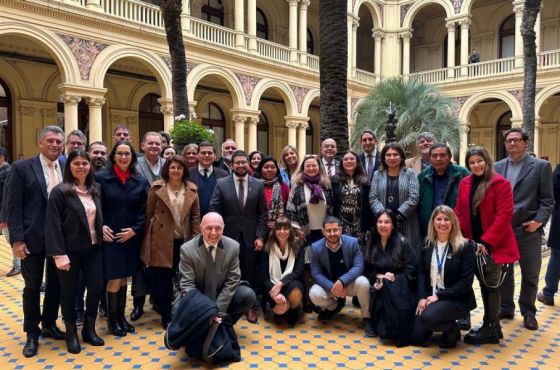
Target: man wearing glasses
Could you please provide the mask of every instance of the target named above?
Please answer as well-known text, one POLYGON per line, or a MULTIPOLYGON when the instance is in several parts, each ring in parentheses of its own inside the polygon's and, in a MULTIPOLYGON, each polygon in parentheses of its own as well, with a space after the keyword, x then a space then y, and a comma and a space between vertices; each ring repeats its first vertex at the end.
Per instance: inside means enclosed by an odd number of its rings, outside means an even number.
MULTIPOLYGON (((509 180, 513 191, 514 208, 512 222, 521 258, 519 262, 521 270, 521 289, 518 302, 524 319, 524 327, 530 330, 538 330, 538 323, 535 317, 536 313, 535 301, 538 289, 539 275, 542 261, 541 246, 543 227, 549 219, 554 203, 552 187, 552 172, 550 163, 527 154, 526 149, 529 139, 527 132, 520 128, 513 128, 505 132, 504 140, 508 157, 497 162, 495 166, 496 172, 509 180)), ((510 319, 514 318, 515 304, 513 299, 514 291, 514 276, 513 265, 510 264, 505 280, 500 289, 502 299, 501 306, 500 319, 510 319)))
POLYGON ((65 146, 65 154, 60 155, 60 159, 65 160, 70 152, 74 150, 85 150, 85 145, 86 147, 87 140, 84 134, 79 130, 72 130, 67 136, 65 146))
POLYGON ((423 132, 418 135, 416 142, 416 146, 418 155, 405 161, 405 166, 413 169, 418 174, 429 166, 430 166, 430 150, 433 145, 437 142, 434 135, 429 132, 423 132))

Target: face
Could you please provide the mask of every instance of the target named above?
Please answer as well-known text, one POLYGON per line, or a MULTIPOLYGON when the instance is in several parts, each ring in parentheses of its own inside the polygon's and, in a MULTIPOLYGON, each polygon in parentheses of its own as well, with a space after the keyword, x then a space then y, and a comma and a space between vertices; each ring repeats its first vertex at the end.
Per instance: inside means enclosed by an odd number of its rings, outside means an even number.
POLYGON ((168 142, 166 137, 162 135, 161 136, 161 144, 163 148, 167 147, 169 143, 168 142))
POLYGON ((81 149, 81 150, 85 149, 85 143, 79 136, 73 135, 71 136, 70 136, 66 143, 66 152, 67 154, 74 150, 81 149))
POLYGON ((433 139, 429 138, 422 138, 417 141, 417 148, 420 154, 424 156, 429 154, 429 151, 433 144, 433 139))
POLYGON ((64 139, 62 134, 58 134, 53 132, 47 132, 43 139, 39 140, 39 144, 42 154, 50 160, 53 161, 57 159, 60 155, 62 151, 64 139))
POLYGON ((321 151, 322 155, 326 160, 331 161, 335 156, 337 151, 337 147, 336 142, 332 139, 325 139, 322 143, 321 147, 321 151))
POLYGON ((262 157, 260 153, 255 153, 252 158, 251 161, 250 166, 251 164, 252 169, 256 170, 259 164, 262 159, 262 157))
POLYGON ((527 141, 523 140, 521 133, 515 132, 511 132, 505 139, 505 143, 506 149, 509 155, 513 157, 521 156, 525 153, 527 145, 527 141))
POLYGON ((99 168, 103 167, 107 159, 107 151, 105 146, 99 144, 95 144, 90 147, 89 155, 90 159, 93 163, 93 165, 99 168))
POLYGON ((398 151, 394 149, 388 149, 385 155, 385 161, 388 167, 391 168, 399 168, 402 161, 402 159, 398 151))
POLYGON ((312 158, 309 158, 304 161, 303 170, 304 174, 308 176, 313 177, 319 175, 320 172, 319 165, 316 159, 312 158))
POLYGON ((199 150, 197 157, 198 159, 198 163, 204 168, 210 168, 215 160, 215 156, 214 152, 213 147, 207 146, 205 147, 200 147, 199 150))
POLYGON ((232 160, 232 154, 237 150, 237 146, 235 142, 228 140, 222 144, 222 157, 226 159, 227 160, 232 160))
POLYGON ((218 217, 214 216, 210 216, 205 218, 201 226, 203 239, 208 243, 212 245, 217 245, 221 238, 222 238, 224 225, 222 220, 218 217))
POLYGON ((323 226, 323 227, 322 231, 323 235, 329 244, 333 245, 337 245, 339 242, 341 237, 342 231, 342 229, 338 223, 328 223, 323 226))
POLYGON ((379 234, 383 237, 388 238, 391 234, 394 228, 390 217, 386 214, 382 214, 378 219, 376 225, 377 230, 379 234))
POLYGON ((248 171, 247 170, 248 161, 246 157, 242 156, 236 156, 236 157, 232 159, 232 169, 236 176, 241 177, 245 176, 246 175, 248 171))
POLYGON ((282 244, 286 243, 288 240, 290 235, 290 231, 289 227, 285 226, 282 226, 282 227, 275 229, 275 235, 279 243, 282 244))
POLYGON ((170 180, 181 181, 183 177, 184 171, 184 169, 181 163, 177 162, 172 162, 169 167, 169 178, 170 180))
POLYGON ((372 134, 368 133, 364 133, 362 136, 361 141, 362 148, 364 152, 368 153, 372 153, 375 148, 377 143, 372 134))
POLYGON ((294 150, 290 149, 285 153, 284 160, 287 166, 292 166, 297 165, 297 163, 298 159, 297 154, 294 150))
POLYGON ((168 159, 172 157, 172 156, 176 154, 176 152, 174 148, 168 147, 163 151, 163 158, 168 159))
POLYGON ((159 156, 162 150, 162 141, 161 137, 158 133, 157 135, 150 135, 146 137, 144 142, 142 144, 142 150, 143 148, 145 154, 149 156, 155 157, 159 156))
POLYGON ((5 161, 5 156, 1 155, 0 156, 0 164, 3 164, 5 161))
POLYGON ((130 135, 128 129, 124 128, 118 128, 114 134, 113 138, 113 142, 124 141, 122 140, 130 141, 130 135))
POLYGON ((353 174, 356 169, 357 165, 357 157, 355 156, 351 153, 346 153, 342 159, 342 162, 343 168, 347 174, 353 174))
POLYGON ((129 166, 132 160, 132 153, 130 147, 127 145, 121 144, 116 148, 115 155, 115 161, 120 170, 127 171, 129 166))
POLYGON ((481 176, 483 175, 485 171, 486 163, 483 157, 478 155, 473 155, 469 158, 468 162, 468 166, 470 171, 476 176, 481 176))
POLYGON ((436 148, 431 151, 430 160, 431 164, 433 168, 436 172, 440 173, 446 170, 450 163, 450 158, 447 152, 446 148, 436 148))
POLYGON ((453 228, 452 222, 450 218, 445 214, 440 212, 434 217, 433 224, 436 232, 439 238, 444 237, 445 237, 446 240, 448 236, 449 235, 453 228))
POLYGON ((190 167, 196 164, 197 163, 198 155, 197 148, 191 147, 185 152, 185 158, 190 167))
POLYGON ((275 178, 276 177, 278 173, 277 168, 273 161, 268 161, 263 165, 261 170, 261 174, 264 180, 269 181, 275 178))
POLYGON ((88 159, 89 158, 77 157, 71 161, 70 166, 70 170, 75 180, 79 183, 83 183, 90 171, 90 163, 88 159))

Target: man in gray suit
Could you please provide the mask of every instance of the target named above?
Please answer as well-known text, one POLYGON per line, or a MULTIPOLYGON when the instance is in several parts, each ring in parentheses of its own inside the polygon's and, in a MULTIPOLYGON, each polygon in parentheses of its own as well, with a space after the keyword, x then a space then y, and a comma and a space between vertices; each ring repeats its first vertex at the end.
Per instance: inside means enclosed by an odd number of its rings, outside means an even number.
MULTIPOLYGON (((524 319, 524 327, 530 330, 538 330, 538 323, 535 317, 536 313, 535 303, 542 260, 541 251, 541 243, 543 231, 543 227, 549 219, 554 203, 552 187, 552 170, 549 162, 532 157, 525 152, 529 138, 528 134, 521 128, 512 128, 504 134, 506 149, 508 153, 508 157, 496 163, 495 168, 496 172, 508 179, 512 185, 514 206, 512 221, 521 258, 519 262, 522 277, 521 288, 518 302, 524 319)), ((514 315, 515 305, 513 298, 514 292, 514 286, 513 265, 511 265, 500 291, 502 300, 500 318, 512 319, 514 315)))
POLYGON ((326 138, 321 144, 321 163, 325 172, 329 178, 335 175, 337 171, 340 164, 338 160, 335 158, 337 153, 337 145, 335 140, 331 138, 326 138))
POLYGON ((240 246, 238 242, 223 235, 224 229, 224 220, 218 213, 209 212, 202 218, 201 229, 202 234, 195 237, 181 247, 179 268, 180 274, 180 298, 192 289, 196 289, 215 301, 220 312, 227 312, 233 323, 237 322, 241 316, 247 312, 254 306, 256 299, 254 291, 246 285, 240 285, 241 271, 240 273, 239 254, 240 246))

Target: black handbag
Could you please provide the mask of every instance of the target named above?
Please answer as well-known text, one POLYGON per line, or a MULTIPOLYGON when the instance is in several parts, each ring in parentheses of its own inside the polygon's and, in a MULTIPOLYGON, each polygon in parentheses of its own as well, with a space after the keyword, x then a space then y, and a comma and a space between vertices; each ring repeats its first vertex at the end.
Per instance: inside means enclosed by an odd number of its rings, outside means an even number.
MULTIPOLYGON (((496 284, 489 284, 486 277, 488 273, 494 271, 496 264, 491 255, 487 254, 483 254, 476 251, 476 266, 480 280, 485 286, 492 289, 500 287, 503 283, 507 274, 508 264, 503 264, 501 268, 500 275, 496 284)), ((475 246, 476 249, 476 243, 475 246)))

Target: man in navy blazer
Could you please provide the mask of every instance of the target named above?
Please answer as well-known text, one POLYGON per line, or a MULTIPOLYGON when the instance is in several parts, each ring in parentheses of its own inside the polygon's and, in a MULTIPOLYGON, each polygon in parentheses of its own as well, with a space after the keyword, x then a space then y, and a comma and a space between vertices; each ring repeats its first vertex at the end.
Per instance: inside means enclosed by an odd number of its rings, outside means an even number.
POLYGON ((364 267, 364 259, 356 238, 342 234, 342 226, 338 218, 331 216, 324 218, 322 232, 325 237, 312 244, 311 273, 315 283, 311 288, 309 294, 311 302, 321 310, 318 317, 319 320, 327 320, 343 308, 347 296, 357 296, 359 301, 364 329, 367 337, 375 336, 369 308, 370 300, 370 287, 369 280, 363 275, 364 267))
POLYGON ((380 164, 379 152, 376 148, 378 141, 376 136, 374 132, 369 129, 365 129, 362 133, 360 137, 361 146, 363 151, 358 157, 360 161, 362 166, 368 175, 368 179, 371 181, 374 173, 378 168, 380 164))
POLYGON ((64 133, 58 126, 48 126, 43 129, 38 143, 41 151, 39 155, 26 160, 18 161, 13 164, 10 178, 7 185, 9 194, 6 210, 9 231, 14 255, 22 259, 21 268, 25 284, 23 294, 24 330, 27 334, 27 340, 23 350, 23 356, 28 357, 36 356, 38 350, 38 337, 58 339, 65 339, 64 333, 59 330, 56 325, 60 300, 60 288, 55 265, 53 259, 45 257, 45 219, 48 195, 51 189, 62 180, 62 173, 65 163, 59 159, 64 143, 64 133), (46 287, 42 313, 40 303, 40 290, 46 258, 46 287), (41 322, 42 329, 38 329, 41 322))

